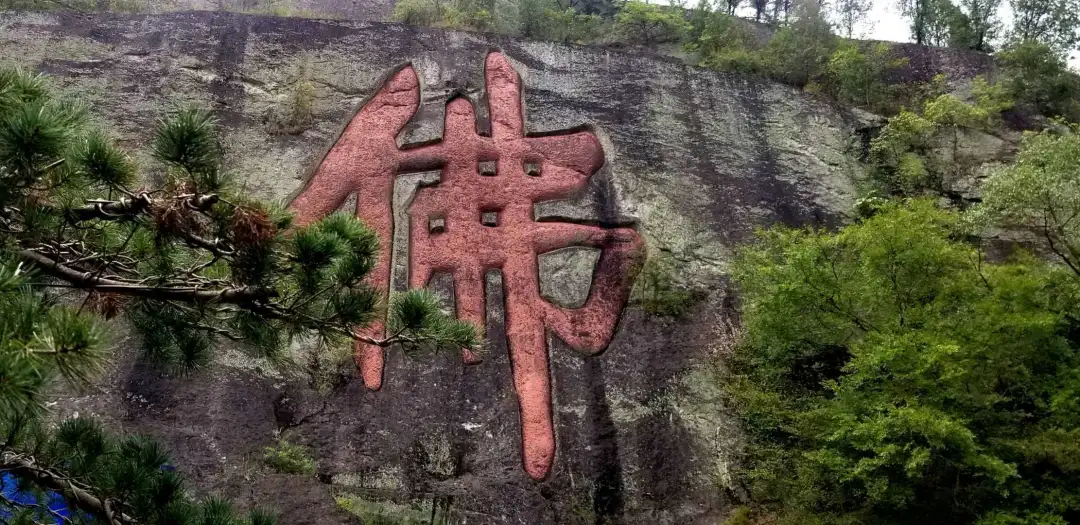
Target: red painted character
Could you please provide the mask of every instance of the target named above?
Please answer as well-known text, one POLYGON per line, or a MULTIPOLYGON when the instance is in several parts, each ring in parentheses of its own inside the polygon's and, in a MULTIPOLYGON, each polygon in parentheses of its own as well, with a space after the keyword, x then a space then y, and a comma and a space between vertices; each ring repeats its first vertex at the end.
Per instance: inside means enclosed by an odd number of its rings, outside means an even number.
MULTIPOLYGON (((399 149, 395 138, 420 106, 420 88, 415 71, 409 66, 396 73, 353 119, 292 205, 301 226, 337 210, 351 193, 357 193, 357 215, 378 233, 383 250, 370 278, 373 285, 385 291, 389 288, 392 233, 392 193, 396 175, 436 165, 443 167, 438 185, 419 190, 410 210, 410 287, 423 287, 435 271, 454 275, 457 317, 481 325, 485 321, 484 273, 492 269, 502 270, 506 302, 506 329, 521 417, 524 468, 532 478, 541 479, 550 471, 555 449, 546 336, 549 329, 571 346, 591 354, 602 352, 611 339, 644 247, 634 229, 533 221, 534 202, 567 197, 582 189, 605 161, 601 144, 591 132, 577 132, 531 138, 525 134, 521 98, 521 80, 507 59, 495 51, 487 56, 485 75, 491 122, 491 137, 477 134, 473 105, 461 97, 447 104, 443 141, 417 148, 399 149), (602 248, 588 300, 580 309, 565 309, 551 304, 540 297, 537 254, 571 245, 602 248), (432 219, 443 219, 441 228, 429 228, 432 219), (494 174, 480 168, 495 162, 494 174)), ((373 390, 381 387, 384 359, 382 348, 357 343, 357 363, 366 385, 373 390)), ((365 328, 368 335, 382 337, 382 323, 365 328)), ((466 351, 465 362, 478 361, 466 351)))

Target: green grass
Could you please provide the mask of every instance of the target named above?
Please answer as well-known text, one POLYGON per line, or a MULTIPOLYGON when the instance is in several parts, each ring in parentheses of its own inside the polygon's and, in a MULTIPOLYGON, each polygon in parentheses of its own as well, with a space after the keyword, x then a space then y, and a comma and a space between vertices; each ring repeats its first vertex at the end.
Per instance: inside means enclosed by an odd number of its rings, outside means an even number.
POLYGON ((751 516, 751 510, 747 507, 743 506, 735 509, 722 523, 722 525, 752 525, 753 523, 751 516))
POLYGON ((391 501, 382 501, 372 500, 353 494, 340 494, 334 497, 337 505, 344 510, 359 518, 364 525, 428 525, 432 523, 441 524, 446 522, 446 517, 437 514, 433 522, 429 504, 421 507, 396 503, 391 501))
POLYGON ((308 476, 314 476, 317 470, 317 463, 309 454, 305 447, 290 443, 282 438, 275 447, 266 447, 264 458, 268 465, 280 472, 292 474, 300 474, 308 476))

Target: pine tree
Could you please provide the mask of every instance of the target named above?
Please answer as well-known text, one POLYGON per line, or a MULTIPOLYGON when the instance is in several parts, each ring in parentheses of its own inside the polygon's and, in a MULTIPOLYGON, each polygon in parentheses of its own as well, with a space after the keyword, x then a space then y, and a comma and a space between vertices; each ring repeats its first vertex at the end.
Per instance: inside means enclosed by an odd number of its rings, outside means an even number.
POLYGON ((123 315, 141 335, 144 357, 174 373, 189 373, 209 365, 216 342, 227 339, 278 366, 290 364, 290 343, 301 338, 315 341, 320 349, 350 344, 353 340, 415 352, 451 347, 478 349, 480 337, 475 326, 445 316, 432 295, 420 290, 394 295, 387 305, 387 337, 379 339, 358 335, 355 331, 383 312, 379 294, 364 281, 379 254, 376 233, 350 215, 336 214, 304 227, 294 227, 285 208, 245 197, 223 168, 212 114, 196 107, 178 107, 159 121, 149 142, 156 171, 141 173, 132 158, 91 125, 86 110, 77 103, 54 95, 42 77, 14 69, 0 70, 0 483, 14 483, 31 498, 11 499, 11 490, 0 490, 0 520, 10 523, 57 522, 47 503, 59 495, 73 511, 68 522, 112 524, 271 524, 274 517, 258 510, 242 518, 223 500, 192 501, 162 447, 147 438, 112 435, 96 422, 81 418, 50 425, 42 400, 56 380, 79 384, 90 380, 107 359, 106 319, 123 315), (160 180, 151 190, 146 180, 160 180))

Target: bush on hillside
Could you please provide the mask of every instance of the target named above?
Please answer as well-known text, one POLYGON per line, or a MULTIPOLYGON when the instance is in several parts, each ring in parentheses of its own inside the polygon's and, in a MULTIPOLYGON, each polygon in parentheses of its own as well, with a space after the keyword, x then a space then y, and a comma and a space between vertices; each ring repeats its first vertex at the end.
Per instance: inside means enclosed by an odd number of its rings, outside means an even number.
POLYGON ((738 351, 728 390, 750 439, 743 477, 755 499, 774 509, 781 524, 994 524, 1023 523, 1066 524, 1080 518, 1080 350, 1077 345, 1076 294, 1080 281, 1054 266, 1025 256, 1006 263, 987 263, 977 248, 956 240, 963 236, 955 215, 924 201, 882 204, 870 218, 835 233, 777 227, 761 233, 757 244, 741 252, 733 275, 742 292, 742 312, 746 337, 738 351))
POLYGON ((1061 116, 1073 121, 1080 119, 1080 79, 1069 70, 1064 57, 1045 44, 1033 41, 1025 41, 1004 50, 998 54, 1005 76, 1004 83, 1010 96, 1019 103, 1026 105, 1043 115, 1049 117, 1061 116))

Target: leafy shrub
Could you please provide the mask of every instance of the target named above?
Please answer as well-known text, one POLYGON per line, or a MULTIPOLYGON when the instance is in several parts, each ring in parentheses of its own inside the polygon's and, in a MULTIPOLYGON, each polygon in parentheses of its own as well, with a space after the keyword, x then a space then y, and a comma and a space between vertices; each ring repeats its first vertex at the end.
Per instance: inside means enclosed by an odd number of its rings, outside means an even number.
POLYGON ((448 8, 442 0, 398 0, 394 7, 392 15, 394 21, 416 26, 436 26, 445 20, 448 8))
POLYGON ((960 131, 966 129, 989 129, 999 121, 1001 112, 1013 104, 1000 85, 992 86, 976 79, 973 86, 974 103, 968 103, 952 94, 941 94, 926 102, 921 115, 906 109, 890 118, 878 136, 870 141, 869 158, 879 179, 891 193, 911 194, 934 188, 944 171, 958 171, 966 168, 959 156, 960 131), (929 157, 935 138, 941 138, 944 133, 951 146, 951 158, 931 164, 929 157))
POLYGON ((987 263, 976 248, 957 241, 957 217, 924 201, 884 204, 873 216, 836 233, 778 228, 761 233, 758 244, 742 251, 733 273, 741 291, 745 338, 735 355, 735 372, 726 387, 750 437, 744 477, 755 499, 775 508, 782 523, 986 524, 1075 522, 1080 498, 1080 415, 1080 355, 1074 341, 1077 278, 1026 256, 1007 263, 987 263))
POLYGON ((812 0, 797 2, 795 14, 797 18, 792 24, 777 31, 762 51, 762 58, 768 75, 776 80, 802 88, 816 78, 824 74, 829 59, 836 45, 836 38, 831 31, 831 27, 821 14, 820 5, 812 0))
POLYGON ((335 501, 340 508, 358 517, 364 525, 428 525, 432 523, 444 523, 445 516, 440 516, 427 510, 388 501, 373 500, 350 494, 343 494, 335 497, 335 501), (433 515, 438 521, 431 520, 433 515))
POLYGON ((583 14, 569 7, 564 10, 546 9, 544 14, 550 22, 548 26, 550 28, 547 34, 549 39, 567 42, 586 43, 592 41, 598 37, 600 29, 603 25, 603 19, 597 15, 583 14))
POLYGON ((676 40, 680 38, 688 26, 681 9, 651 4, 637 0, 630 0, 624 4, 616 16, 616 28, 629 43, 648 45, 676 40))
POLYGON ((998 56, 1006 77, 1003 82, 1009 95, 1016 101, 1030 106, 1043 115, 1049 117, 1061 116, 1073 121, 1080 119, 1080 79, 1070 72, 1064 57, 1045 44, 1033 41, 1024 41, 1002 51, 998 56))
POLYGON ((869 160, 890 191, 912 192, 923 186, 910 186, 911 181, 922 181, 922 177, 915 175, 923 171, 914 164, 912 155, 924 152, 934 131, 934 124, 920 115, 903 109, 899 114, 889 118, 886 125, 877 136, 870 141, 869 160))
POLYGON ((844 43, 829 58, 826 69, 830 91, 838 100, 852 103, 869 108, 877 108, 889 92, 884 82, 884 76, 888 71, 905 66, 907 59, 891 59, 888 44, 880 43, 870 46, 869 52, 865 52, 855 43, 844 43))
POLYGON ((310 457, 305 447, 290 443, 282 438, 275 447, 266 447, 264 458, 268 465, 281 472, 291 474, 300 474, 308 476, 314 476, 317 470, 317 465, 314 459, 310 457))
POLYGON ((84 12, 88 12, 96 10, 97 6, 96 0, 72 0, 63 3, 47 0, 0 0, 0 11, 5 10, 30 10, 41 11, 64 10, 72 10, 84 12))
POLYGON ((1059 125, 1060 130, 1048 130, 1038 133, 1028 133, 1023 138, 1020 152, 1015 163, 995 171, 987 180, 983 189, 983 201, 974 214, 983 226, 1002 224, 1035 232, 1046 242, 1046 247, 1080 277, 1080 224, 1075 219, 1080 208, 1080 152, 1080 126, 1074 125, 1059 125))
POLYGON ((689 51, 700 53, 700 63, 704 66, 720 70, 748 73, 758 73, 762 71, 761 59, 752 48, 753 42, 745 27, 745 23, 734 17, 722 12, 714 11, 706 4, 694 10, 690 20, 688 40, 684 47, 689 51))
POLYGON ((722 525, 753 525, 753 522, 751 518, 751 510, 747 507, 737 507, 732 513, 723 523, 722 525))
POLYGON ((493 29, 494 21, 490 5, 483 2, 468 0, 397 0, 392 16, 393 20, 411 25, 482 31, 487 31, 493 29))
POLYGON ((599 15, 586 13, 576 6, 565 6, 557 0, 521 0, 518 4, 519 33, 525 37, 564 42, 587 43, 594 41, 600 34, 600 28, 606 23, 610 24, 610 20, 606 20, 599 15))

